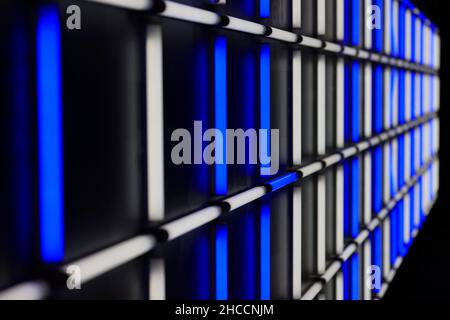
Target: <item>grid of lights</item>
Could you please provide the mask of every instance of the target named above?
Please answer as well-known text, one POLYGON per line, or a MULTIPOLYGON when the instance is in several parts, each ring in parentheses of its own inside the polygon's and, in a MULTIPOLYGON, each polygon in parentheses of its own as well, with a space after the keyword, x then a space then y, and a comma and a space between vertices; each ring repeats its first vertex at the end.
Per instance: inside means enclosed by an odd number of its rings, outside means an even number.
MULTIPOLYGON (((336 58, 336 149, 328 153, 325 143, 325 118, 317 116, 315 147, 317 155, 315 160, 303 162, 301 132, 302 98, 297 89, 292 94, 292 166, 289 171, 274 177, 264 175, 265 169, 260 167, 265 182, 229 196, 226 165, 216 165, 214 169, 214 194, 220 198, 208 206, 168 221, 164 216, 163 192, 164 162, 158 155, 163 154, 163 131, 161 127, 147 128, 148 146, 148 218, 153 227, 141 235, 75 261, 64 261, 62 228, 64 220, 61 164, 61 105, 59 53, 59 26, 57 13, 53 6, 42 5, 39 14, 37 59, 39 84, 40 138, 40 184, 41 243, 42 261, 55 267, 54 273, 64 273, 68 265, 81 265, 88 275, 83 281, 90 281, 107 272, 150 251, 159 244, 174 240, 253 202, 260 201, 259 226, 260 230, 259 261, 260 300, 271 299, 270 271, 270 236, 271 208, 266 195, 292 187, 292 298, 306 300, 320 298, 328 284, 332 282, 335 299, 369 299, 382 297, 438 195, 439 145, 439 36, 436 29, 409 1, 387 0, 336 0, 336 21, 337 36, 335 41, 324 40, 326 1, 318 1, 317 37, 297 33, 171 1, 150 1, 88 0, 94 2, 134 10, 145 10, 153 15, 216 27, 262 38, 259 51, 260 128, 271 128, 271 41, 275 40, 288 46, 292 52, 292 80, 294 88, 301 88, 302 49, 312 49, 317 59, 317 113, 325 114, 326 61, 329 56, 336 58), (317 194, 314 207, 317 216, 315 226, 315 279, 304 288, 301 269, 302 261, 299 235, 302 231, 296 222, 300 222, 302 213, 302 182, 313 176, 317 194), (326 182, 325 175, 331 168, 335 171, 335 258, 326 262, 325 202, 326 182), (376 4, 384 12, 384 31, 361 32, 363 7, 376 4), (381 290, 364 289, 366 273, 360 271, 371 265, 381 266, 384 282, 381 290), (46 188, 60 191, 56 193, 46 192, 46 188)), ((162 35, 160 26, 150 25, 147 31, 147 102, 152 118, 162 119, 162 35)), ((221 130, 227 128, 227 37, 222 35, 214 38, 214 104, 215 126, 221 130)), ((215 298, 221 300, 229 299, 228 241, 229 231, 226 223, 219 223, 215 230, 215 298)), ((40 280, 19 284, 0 293, 0 299, 16 298, 26 291, 29 299, 43 299, 55 283, 40 280)), ((258 13, 261 21, 270 17, 270 1, 260 0, 258 13)), ((293 28, 301 28, 300 10, 297 1, 292 1, 293 28)), ((164 298, 164 281, 155 282, 160 286, 149 289, 151 299, 164 298)), ((149 276, 162 278, 164 265, 149 276)), ((218 1, 218 5, 225 6, 227 1, 218 1)))

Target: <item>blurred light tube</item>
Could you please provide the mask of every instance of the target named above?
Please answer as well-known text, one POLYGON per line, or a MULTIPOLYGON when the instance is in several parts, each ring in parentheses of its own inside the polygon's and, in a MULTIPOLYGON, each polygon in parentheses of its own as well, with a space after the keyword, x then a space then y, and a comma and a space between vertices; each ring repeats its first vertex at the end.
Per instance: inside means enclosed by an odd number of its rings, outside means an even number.
POLYGON ((218 206, 211 206, 191 214, 163 225, 161 229, 166 231, 168 234, 168 242, 179 237, 208 223, 216 219, 220 216, 221 212, 221 208, 218 206))
POLYGON ((84 0, 87 1, 102 4, 120 7, 125 9, 138 10, 147 10, 151 9, 155 1, 151 0, 84 0))
POLYGON ((209 25, 217 25, 221 22, 221 18, 219 14, 213 12, 198 8, 186 5, 171 1, 164 1, 165 5, 165 10, 159 15, 166 17, 171 18, 198 23, 209 25))
POLYGON ((85 283, 136 258, 150 251, 155 246, 156 242, 153 236, 147 235, 141 235, 128 240, 108 248, 67 264, 62 267, 62 271, 66 273, 66 268, 71 265, 75 265, 79 267, 82 272, 82 282, 85 283))
POLYGON ((228 15, 229 22, 224 28, 226 29, 243 32, 252 34, 257 35, 264 35, 266 28, 265 26, 257 23, 237 18, 229 16, 228 15))
POLYGON ((227 152, 226 147, 227 143, 226 139, 227 119, 227 40, 223 37, 216 37, 214 45, 214 118, 215 126, 222 134, 224 138, 223 145, 223 157, 224 163, 215 165, 214 175, 215 193, 217 195, 226 195, 228 191, 228 173, 226 161, 227 157, 227 152))
POLYGON ((46 4, 39 7, 37 30, 37 74, 38 120, 38 140, 39 150, 38 154, 39 182, 39 193, 41 256, 44 262, 54 263, 62 261, 64 256, 64 227, 63 154, 62 109, 61 51, 59 15, 58 6, 53 4, 46 4))
POLYGON ((228 229, 227 225, 222 225, 220 224, 216 226, 215 254, 215 261, 216 293, 216 300, 228 300, 228 229))

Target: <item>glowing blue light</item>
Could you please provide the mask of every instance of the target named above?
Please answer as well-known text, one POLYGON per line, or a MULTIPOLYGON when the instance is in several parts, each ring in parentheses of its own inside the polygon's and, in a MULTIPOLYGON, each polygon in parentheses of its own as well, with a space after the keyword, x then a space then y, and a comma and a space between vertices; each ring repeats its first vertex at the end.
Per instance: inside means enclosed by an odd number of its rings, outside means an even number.
POLYGON ((270 300, 270 204, 264 204, 261 206, 260 227, 260 252, 261 268, 260 272, 261 292, 261 300, 270 300))
MULTIPOLYGON (((377 227, 374 231, 372 235, 372 262, 374 266, 378 266, 380 269, 382 265, 382 238, 381 231, 380 227, 377 227)), ((374 288, 374 293, 379 293, 381 289, 374 288)))
POLYGON ((63 222, 64 216, 63 193, 63 162, 62 129, 62 103, 60 26, 57 5, 43 5, 39 7, 36 39, 37 43, 37 83, 38 115, 39 173, 39 198, 40 218, 41 258, 46 262, 61 262, 64 255, 64 231, 63 222))
POLYGON ((215 252, 216 293, 216 300, 228 300, 228 229, 226 225, 217 225, 216 229, 215 252))
MULTIPOLYGON (((271 150, 270 145, 271 137, 270 139, 271 117, 271 106, 270 102, 271 96, 270 91, 270 45, 266 44, 262 44, 260 52, 260 123, 261 129, 268 131, 267 138, 268 139, 267 144, 268 150, 271 150)), ((269 164, 261 166, 270 169, 270 164, 269 164)))
MULTIPOLYGON (((215 127, 222 132, 224 139, 224 144, 223 149, 224 161, 227 157, 226 147, 227 143, 226 139, 227 119, 227 43, 225 37, 219 37, 215 40, 214 55, 214 90, 215 94, 214 98, 215 104, 215 127)), ((228 183, 227 174, 228 176, 227 164, 215 164, 215 191, 216 195, 226 195, 228 190, 228 183)))
POLYGON ((297 173, 290 173, 282 176, 269 182, 269 183, 272 187, 272 191, 275 191, 280 189, 284 187, 297 181, 298 180, 298 176, 297 173))
MULTIPOLYGON (((372 32, 373 36, 373 49, 378 52, 382 52, 383 46, 383 33, 382 28, 378 29, 374 28, 372 32)), ((380 9, 380 13, 383 12, 383 0, 374 0, 373 3, 374 6, 378 6, 380 9)))
POLYGON ((270 15, 270 0, 260 0, 260 13, 259 13, 261 18, 268 18, 270 15))

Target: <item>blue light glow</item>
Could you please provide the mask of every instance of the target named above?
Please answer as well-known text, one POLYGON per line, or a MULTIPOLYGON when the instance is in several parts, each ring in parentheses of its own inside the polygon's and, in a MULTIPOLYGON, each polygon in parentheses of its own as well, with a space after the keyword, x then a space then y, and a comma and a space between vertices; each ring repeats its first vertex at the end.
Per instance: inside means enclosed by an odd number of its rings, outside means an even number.
POLYGON ((298 180, 298 176, 297 173, 290 173, 282 176, 269 182, 269 183, 272 187, 272 191, 275 191, 280 189, 284 187, 297 181, 298 180))
POLYGON ((216 229, 215 252, 215 264, 216 286, 216 300, 228 300, 228 227, 225 225, 217 225, 216 229))
MULTIPOLYGON (((270 45, 266 44, 262 44, 260 52, 260 116, 260 123, 261 129, 268 131, 267 138, 267 150, 271 149, 270 143, 271 139, 270 137, 271 119, 271 106, 270 102, 271 96, 270 91, 270 45)), ((270 168, 270 164, 261 166, 264 168, 270 168)), ((266 174, 262 172, 264 176, 266 174)))
POLYGON ((260 228, 260 252, 261 268, 260 272, 261 290, 261 300, 270 300, 270 213, 271 215, 270 204, 265 204, 261 205, 260 228))
POLYGON ((36 41, 37 41, 37 86, 38 108, 39 178, 39 198, 40 220, 41 254, 43 261, 53 263, 62 261, 64 256, 64 230, 63 221, 64 217, 63 192, 63 168, 62 123, 62 98, 60 24, 57 5, 43 5, 39 7, 36 41))
MULTIPOLYGON (((381 270, 382 264, 382 236, 380 227, 377 227, 374 231, 372 235, 372 261, 373 265, 378 266, 381 270)), ((381 289, 374 288, 373 292, 375 293, 379 293, 381 289)))
MULTIPOLYGON (((378 52, 382 52, 383 46, 383 33, 382 28, 378 29, 374 28, 372 32, 373 40, 373 49, 378 52)), ((383 0, 373 0, 373 5, 378 6, 380 9, 380 14, 382 14, 383 10, 383 0)))
POLYGON ((268 18, 270 15, 270 0, 260 0, 260 18, 268 18))
MULTIPOLYGON (((223 151, 224 159, 228 158, 227 157, 226 147, 227 143, 226 139, 227 119, 227 43, 225 37, 219 37, 215 39, 214 56, 214 89, 215 97, 214 95, 215 107, 215 127, 222 132, 224 139, 223 151)), ((216 195, 226 195, 228 190, 228 175, 227 164, 215 164, 215 191, 216 195)))

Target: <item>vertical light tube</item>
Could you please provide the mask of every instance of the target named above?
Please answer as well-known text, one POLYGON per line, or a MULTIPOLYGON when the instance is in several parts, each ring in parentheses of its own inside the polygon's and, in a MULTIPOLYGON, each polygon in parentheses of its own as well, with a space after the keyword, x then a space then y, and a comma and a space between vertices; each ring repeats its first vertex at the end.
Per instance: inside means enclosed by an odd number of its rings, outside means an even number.
MULTIPOLYGON (((271 109, 270 101, 271 97, 270 90, 271 85, 270 82, 270 44, 262 44, 260 51, 260 128, 267 131, 267 150, 271 150, 270 142, 271 140, 270 134, 271 124, 271 109)), ((271 176, 271 164, 261 165, 261 176, 271 176)))
POLYGON ((227 155, 227 147, 226 149, 227 141, 226 137, 227 121, 227 40, 223 37, 216 37, 214 45, 214 117, 215 127, 222 133, 223 139, 222 153, 223 155, 223 164, 219 163, 215 165, 215 178, 214 182, 216 195, 226 195, 228 191, 228 172, 226 163, 227 155))
POLYGON ((260 277, 260 282, 261 286, 260 288, 261 300, 270 300, 270 257, 270 217, 271 213, 270 208, 270 204, 262 204, 261 210, 260 221, 260 258, 261 262, 260 277))
POLYGON ((216 281, 215 285, 216 293, 216 300, 228 300, 228 229, 227 225, 220 224, 216 226, 215 253, 215 271, 216 281))
MULTIPOLYGON (((261 207, 260 222, 260 264, 260 286, 261 300, 266 300, 270 299, 270 203, 263 203, 261 207)), ((267 140, 268 150, 270 150, 270 112, 271 114, 270 105, 270 44, 262 44, 260 51, 260 128, 263 130, 267 130, 267 140)), ((261 166, 261 176, 271 176, 271 164, 261 166)))
POLYGON ((147 173, 148 195, 148 216, 149 220, 154 221, 162 220, 164 217, 165 206, 164 201, 165 197, 164 190, 164 130, 163 125, 164 121, 163 110, 163 64, 162 31, 160 25, 151 25, 147 27, 146 52, 147 102, 147 173))
MULTIPOLYGON (((292 204, 292 208, 293 212, 292 225, 293 240, 292 249, 292 295, 293 299, 300 299, 302 291, 302 254, 301 250, 302 242, 302 216, 302 195, 300 187, 293 187, 292 204)), ((294 50, 292 58, 292 95, 292 109, 292 128, 293 157, 292 161, 294 166, 298 166, 302 163, 301 132, 301 64, 301 52, 298 50, 294 50)), ((295 7, 296 2, 298 5, 298 1, 294 1, 292 6, 295 7)))
POLYGON ((263 18, 268 18, 270 15, 270 0, 260 0, 259 13, 260 17, 263 18))
MULTIPOLYGON (((147 140, 147 179, 148 193, 147 198, 148 204, 148 210, 147 215, 149 221, 159 221, 164 219, 165 205, 164 174, 164 133, 163 88, 163 58, 162 35, 161 25, 148 25, 146 32, 146 76, 147 122, 146 126, 147 140)), ((165 299, 165 266, 164 259, 158 258, 150 260, 149 285, 149 300, 161 300, 165 299)))
POLYGON ((62 95, 61 41, 58 5, 46 4, 39 7, 36 38, 37 44, 37 64, 38 136, 39 201, 40 219, 41 258, 44 262, 51 263, 61 262, 64 257, 64 209, 63 164, 62 95))

